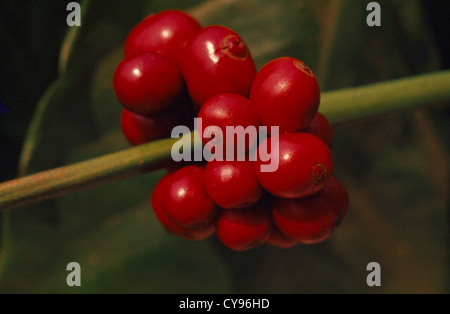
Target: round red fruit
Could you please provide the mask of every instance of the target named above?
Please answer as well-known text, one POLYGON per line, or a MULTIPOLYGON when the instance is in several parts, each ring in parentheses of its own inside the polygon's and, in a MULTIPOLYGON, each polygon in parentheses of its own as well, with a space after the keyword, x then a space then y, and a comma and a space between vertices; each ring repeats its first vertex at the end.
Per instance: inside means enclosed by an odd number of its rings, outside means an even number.
POLYGON ((223 154, 222 156, 228 155, 233 156, 237 154, 244 156, 247 151, 256 143, 258 128, 260 124, 260 120, 258 115, 251 103, 247 98, 239 94, 225 93, 210 98, 202 107, 199 112, 198 117, 203 120, 197 125, 198 131, 205 145, 211 144, 211 151, 216 152, 218 148, 223 154), (211 140, 210 135, 204 133, 205 129, 216 133, 218 132, 221 136, 214 134, 214 140, 211 140), (227 125, 232 133, 228 133, 233 136, 227 136, 227 125), (238 143, 240 139, 245 140, 245 143, 238 143), (245 135, 244 130, 249 132, 249 136, 245 135), (235 134, 242 134, 242 136, 235 136, 235 134), (230 152, 232 147, 234 153, 230 152))
POLYGON ((318 83, 311 69, 301 61, 297 59, 289 57, 282 57, 273 60, 264 65, 255 77, 251 87, 250 99, 255 105, 259 113, 262 124, 268 127, 275 126, 279 126, 279 133, 289 133, 303 130, 311 122, 318 110, 320 99, 320 91, 318 83))
POLYGON ((176 224, 168 218, 163 207, 163 200, 164 194, 166 190, 166 185, 169 179, 169 175, 167 175, 161 179, 155 187, 152 194, 151 198, 151 202, 153 210, 158 220, 161 224, 169 233, 177 235, 177 236, 191 240, 201 240, 206 238, 210 236, 215 231, 215 227, 213 223, 203 226, 203 228, 195 229, 190 229, 184 228, 176 224))
POLYGON ((343 186, 336 178, 332 177, 321 191, 316 194, 306 198, 294 199, 288 199, 276 198, 273 203, 272 214, 274 222, 281 232, 290 237, 304 244, 311 244, 320 242, 328 238, 331 234, 336 226, 340 224, 348 209, 349 201, 347 192, 343 186))
POLYGON ((202 228, 206 225, 210 224, 215 217, 216 213, 216 207, 206 192, 204 185, 204 172, 203 168, 196 166, 188 166, 171 174, 170 179, 167 183, 167 188, 164 195, 163 204, 167 217, 177 224, 185 228, 195 229, 202 228))
POLYGON ((331 176, 333 171, 333 165, 331 153, 327 145, 314 135, 307 133, 302 132, 298 133, 282 134, 270 137, 258 147, 256 160, 254 161, 255 172, 259 182, 265 189, 274 195, 284 198, 299 198, 308 196, 318 192, 326 183, 331 176), (269 169, 265 169, 270 165, 269 169), (269 161, 262 161, 269 159, 269 161))
POLYGON ((270 215, 262 203, 258 203, 246 209, 236 209, 222 210, 217 220, 216 228, 217 236, 224 245, 233 250, 242 251, 248 250, 257 246, 265 242, 270 234, 271 224, 270 215))
POLYGON ((329 148, 332 148, 333 138, 333 130, 332 126, 328 120, 325 116, 318 112, 314 118, 308 126, 304 131, 305 132, 315 135, 321 139, 322 141, 326 143, 329 148))
POLYGON ((124 135, 131 145, 138 145, 142 144, 170 136, 172 128, 183 123, 184 117, 181 110, 166 110, 154 114, 150 116, 143 116, 132 112, 126 109, 123 109, 121 117, 121 126, 124 135))
POLYGON ((216 205, 226 209, 237 208, 244 208, 256 203, 260 200, 263 194, 263 190, 261 186, 258 182, 255 175, 252 162, 248 161, 214 161, 207 162, 205 169, 205 187, 208 194, 216 205))
POLYGON ((219 94, 226 93, 236 93, 244 96, 248 96, 251 84, 256 72, 256 68, 248 47, 240 36, 235 32, 227 27, 215 25, 202 28, 189 40, 180 58, 180 66, 190 94, 196 105, 200 107, 210 98, 219 94))
POLYGON ((124 51, 125 57, 133 56, 145 52, 156 52, 162 54, 175 61, 178 62, 179 56, 186 42, 195 32, 201 28, 200 24, 191 16, 183 11, 175 10, 167 10, 154 14, 150 15, 134 27, 127 37, 124 47, 124 51))
POLYGON ((183 80, 180 72, 176 64, 162 55, 155 53, 144 53, 132 57, 126 58, 118 65, 115 71, 113 80, 114 90, 117 98, 125 108, 135 113, 143 115, 149 115, 162 110, 170 106, 181 95, 183 88, 183 80))
POLYGON ((266 241, 266 243, 272 246, 285 249, 290 248, 299 243, 295 240, 289 237, 280 231, 277 227, 273 225, 270 234, 269 238, 266 241))

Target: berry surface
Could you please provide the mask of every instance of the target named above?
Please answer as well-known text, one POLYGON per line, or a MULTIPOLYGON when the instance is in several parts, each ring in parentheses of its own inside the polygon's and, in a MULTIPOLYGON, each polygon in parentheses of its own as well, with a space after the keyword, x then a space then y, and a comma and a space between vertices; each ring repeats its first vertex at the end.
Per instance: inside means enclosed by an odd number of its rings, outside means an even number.
POLYGON ((166 213, 167 217, 177 224, 185 228, 197 229, 209 224, 212 222, 216 214, 216 207, 206 192, 204 185, 204 169, 198 166, 187 166, 171 174, 170 179, 167 183, 167 187, 163 199, 163 207, 166 213))
POLYGON ((273 60, 264 65, 255 77, 251 87, 250 99, 255 105, 261 119, 262 125, 269 126, 279 126, 279 133, 289 133, 301 131, 307 127, 317 113, 320 101, 320 91, 318 83, 313 73, 308 66, 301 61, 297 59, 289 57, 282 57, 273 60))
POLYGON ((178 67, 174 62, 162 55, 155 53, 147 52, 124 59, 116 68, 113 79, 113 84, 116 97, 125 108, 135 113, 143 115, 150 115, 167 108, 174 103, 175 100, 179 98, 183 90, 183 79, 178 67))
POLYGON ((177 125, 184 123, 185 117, 183 111, 179 110, 173 110, 171 107, 161 112, 156 113, 150 116, 143 116, 132 112, 126 109, 123 109, 121 117, 121 125, 123 134, 130 144, 134 145, 138 145, 164 138, 170 137, 172 129, 177 125))
POLYGON ((282 233, 304 244, 311 244, 320 242, 328 238, 331 234, 335 227, 339 225, 346 214, 348 210, 349 202, 347 192, 343 186, 336 178, 332 177, 322 190, 318 193, 307 198, 289 199, 276 198, 273 203, 272 211, 273 221, 282 233))
POLYGON ((224 210, 221 211, 217 220, 216 231, 218 237, 223 244, 229 248, 234 250, 241 251, 249 250, 258 246, 265 242, 270 235, 271 225, 270 215, 263 204, 258 203, 248 208, 224 210))
POLYGON ((247 46, 241 37, 234 31, 226 27, 218 25, 204 27, 195 34, 186 45, 180 58, 180 66, 191 97, 196 105, 200 108, 208 99, 219 94, 226 93, 236 93, 244 96, 248 96, 253 79, 256 74, 256 68, 250 52, 247 46))
POLYGON ((332 126, 327 118, 322 114, 318 112, 315 116, 314 118, 308 126, 304 131, 305 132, 315 135, 321 139, 322 141, 326 143, 329 148, 332 148, 333 142, 333 130, 332 126))
POLYGON ((331 176, 333 171, 333 163, 331 153, 326 144, 322 142, 319 138, 309 133, 300 132, 298 133, 280 134, 279 137, 270 137, 262 144, 258 148, 258 154, 266 150, 261 148, 267 145, 267 148, 278 147, 278 152, 270 152, 272 158, 276 159, 278 163, 278 170, 270 172, 263 172, 261 166, 265 164, 259 156, 254 162, 255 172, 259 182, 265 189, 274 195, 285 198, 296 198, 305 197, 318 192, 326 183, 331 176))
POLYGON ((171 220, 167 216, 164 209, 163 204, 164 193, 165 193, 167 187, 166 183, 170 180, 168 174, 158 182, 153 191, 151 198, 151 204, 154 212, 158 220, 161 224, 166 230, 168 232, 177 236, 191 240, 202 240, 208 237, 213 234, 215 230, 215 226, 213 223, 204 225, 202 228, 192 229, 184 228, 176 224, 171 220))
POLYGON ((245 208, 259 201, 263 194, 263 189, 257 180, 254 170, 252 162, 248 161, 209 161, 205 168, 205 185, 207 193, 216 204, 221 207, 226 209, 237 208, 245 208))
POLYGON ((179 10, 166 10, 161 12, 150 15, 143 20, 133 28, 127 37, 124 47, 124 51, 125 57, 130 57, 145 52, 156 52, 166 56, 174 61, 178 62, 181 53, 186 43, 193 34, 202 27, 191 15, 179 10))
POLYGON ((299 242, 294 239, 289 237, 283 233, 274 225, 273 225, 269 236, 267 240, 266 239, 266 243, 272 246, 285 249, 290 248, 298 244, 299 242))
POLYGON ((198 124, 198 131, 201 136, 203 143, 209 147, 211 146, 211 151, 215 151, 215 149, 220 149, 224 156, 234 156, 239 152, 243 155, 254 145, 257 139, 257 131, 260 124, 259 116, 248 99, 242 95, 230 93, 226 93, 215 96, 211 98, 203 105, 198 114, 198 118, 202 119, 201 128, 198 124), (222 136, 219 138, 215 137, 213 142, 208 134, 205 136, 205 129, 217 130, 222 136), (234 134, 244 133, 239 131, 247 130, 248 126, 253 128, 248 129, 251 135, 251 129, 255 130, 252 136, 241 137, 234 134), (227 128, 233 130, 233 134, 227 131, 227 128), (239 139, 245 140, 245 143, 240 143, 239 139), (231 147, 234 151, 231 153, 231 147))

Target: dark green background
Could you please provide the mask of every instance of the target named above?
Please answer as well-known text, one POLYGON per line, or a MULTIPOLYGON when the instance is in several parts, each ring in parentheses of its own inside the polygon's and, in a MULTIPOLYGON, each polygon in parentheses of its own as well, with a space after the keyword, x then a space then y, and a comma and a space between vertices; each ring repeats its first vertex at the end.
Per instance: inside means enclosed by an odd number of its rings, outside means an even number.
MULTIPOLYGON (((110 292, 191 293, 250 292, 275 293, 386 293, 449 292, 449 142, 448 105, 387 117, 379 120, 343 126, 336 130, 333 154, 336 165, 336 175, 349 190, 351 204, 348 216, 330 239, 321 244, 282 250, 265 246, 243 253, 233 252, 223 247, 215 237, 203 242, 189 242, 166 234, 153 215, 149 203, 152 188, 164 172, 151 173, 137 178, 1 214, 0 292, 73 292, 106 293, 110 292), (65 282, 67 263, 78 261, 82 267, 82 288, 68 288, 65 282), (373 260, 382 265, 382 288, 369 288, 366 284, 366 265, 373 260)), ((365 24, 367 0, 330 1, 257 0, 235 1, 140 1, 91 1, 83 12, 81 28, 69 30, 66 24, 66 1, 43 1, 0 1, 0 181, 17 176, 22 151, 21 174, 30 173, 86 159, 128 147, 119 129, 120 106, 113 96, 111 81, 113 70, 122 57, 122 45, 127 33, 147 14, 169 8, 187 9, 205 25, 222 24, 235 29, 246 40, 259 67, 273 58, 288 55, 304 60, 317 75, 323 91, 359 85, 449 68, 448 1, 378 1, 382 8, 382 27, 370 28, 365 24)))

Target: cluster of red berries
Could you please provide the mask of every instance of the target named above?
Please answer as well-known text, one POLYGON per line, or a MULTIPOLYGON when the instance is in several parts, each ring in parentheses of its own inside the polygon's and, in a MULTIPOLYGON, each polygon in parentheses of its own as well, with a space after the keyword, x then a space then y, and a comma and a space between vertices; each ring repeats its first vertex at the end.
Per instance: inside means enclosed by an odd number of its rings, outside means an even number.
POLYGON ((204 239, 215 232, 224 245, 235 250, 247 250, 263 243, 285 248, 301 243, 315 243, 325 240, 340 223, 348 210, 349 201, 346 189, 333 175, 333 163, 330 150, 333 130, 328 120, 318 112, 320 100, 320 90, 313 72, 299 59, 282 57, 269 62, 257 71, 248 47, 239 35, 231 29, 218 25, 203 27, 191 16, 179 10, 167 10, 147 17, 130 32, 125 43, 125 57, 117 67, 114 76, 114 89, 117 97, 124 107, 122 118, 123 133, 132 145, 137 145, 170 135, 173 127, 197 116, 203 120, 201 126, 197 126, 202 142, 215 154, 220 148, 225 158, 212 159, 205 164, 191 164, 173 169, 156 185, 151 198, 152 207, 161 224, 171 233, 192 240, 204 239), (256 139, 249 138, 244 143, 245 158, 236 160, 235 156, 237 142, 224 131, 227 127, 258 128, 267 126, 267 139, 250 154, 251 147, 255 147, 256 139), (263 171, 272 162, 263 157, 262 146, 276 161, 276 171, 263 171), (207 134, 207 127, 216 126, 225 132, 220 141, 212 141, 218 133, 207 134))

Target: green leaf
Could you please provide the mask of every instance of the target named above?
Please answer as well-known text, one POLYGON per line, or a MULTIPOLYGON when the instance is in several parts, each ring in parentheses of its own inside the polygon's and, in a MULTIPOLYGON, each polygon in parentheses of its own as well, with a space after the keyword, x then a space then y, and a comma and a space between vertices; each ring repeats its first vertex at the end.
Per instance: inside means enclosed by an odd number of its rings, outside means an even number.
MULTIPOLYGON (((162 173, 155 172, 134 179, 60 199, 41 203, 6 214, 4 224, 5 228, 0 291, 15 292, 116 292, 227 292, 230 288, 225 269, 208 243, 192 242, 187 243, 170 235, 158 224, 150 206, 151 191, 162 173), (71 291, 66 284, 66 265, 72 261, 79 262, 82 268, 83 284, 81 288, 71 291), (29 256, 36 256, 30 264, 29 256)), ((128 147, 120 131, 120 115, 121 109, 112 92, 112 74, 122 55, 121 47, 127 33, 142 17, 142 11, 148 1, 134 1, 132 7, 124 14, 124 2, 85 1, 83 11, 82 27, 69 30, 61 55, 61 75, 49 88, 39 103, 29 131, 22 155, 20 173, 26 174, 85 159, 128 147)))
MULTIPOLYGON (((0 284, 0 292, 123 292, 186 293, 245 292, 260 293, 364 292, 442 292, 447 268, 445 261, 445 210, 448 198, 448 164, 439 137, 426 113, 421 112, 336 130, 334 146, 335 174, 349 190, 351 205, 348 216, 330 239, 321 244, 282 250, 266 246, 240 253, 228 250, 214 237, 207 241, 191 242, 168 235, 158 223, 152 212, 149 201, 152 189, 164 172, 152 172, 135 178, 8 212, 3 219, 3 245, 0 284), (382 265, 382 287, 375 291, 365 285, 366 265, 373 260, 382 265), (66 284, 66 264, 74 261, 80 263, 82 271, 82 287, 70 289, 66 284)), ((119 122, 121 108, 112 91, 112 77, 115 67, 121 59, 124 39, 133 26, 147 14, 167 8, 182 8, 193 14, 205 25, 222 24, 234 29, 246 40, 259 68, 272 58, 286 55, 296 57, 306 62, 318 76, 322 91, 354 86, 430 71, 438 68, 438 58, 418 1, 379 1, 382 8, 382 27, 372 29, 366 25, 366 2, 354 0, 291 1, 248 0, 175 1, 108 1, 92 0, 83 2, 82 27, 69 30, 60 58, 60 76, 49 88, 39 103, 25 142, 21 162, 21 175, 88 159, 128 147, 121 133, 119 122)))
POLYGON ((17 176, 17 161, 25 135, 26 129, 29 123, 37 101, 48 86, 55 78, 57 67, 56 60, 65 30, 64 25, 56 26, 59 20, 63 21, 61 12, 64 12, 66 4, 56 0, 48 0, 45 6, 37 2, 15 1, 0 1, 0 41, 2 45, 0 52, 0 181, 17 176))

